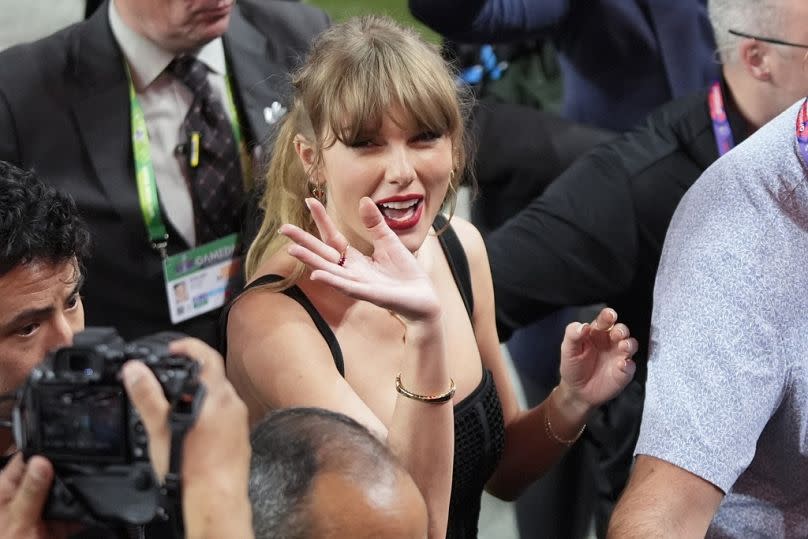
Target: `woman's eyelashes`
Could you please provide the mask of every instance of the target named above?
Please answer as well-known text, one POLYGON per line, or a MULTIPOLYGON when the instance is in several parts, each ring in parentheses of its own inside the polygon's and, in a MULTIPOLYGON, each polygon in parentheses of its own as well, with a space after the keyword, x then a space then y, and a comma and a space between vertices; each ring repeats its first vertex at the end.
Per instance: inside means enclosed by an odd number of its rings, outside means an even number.
POLYGON ((349 147, 359 149, 372 147, 378 144, 371 138, 359 138, 350 142, 348 145, 349 147))
MULTIPOLYGON (((352 148, 369 148, 384 145, 385 141, 381 136, 361 136, 349 143, 348 146, 352 148)), ((443 137, 443 134, 435 131, 424 130, 409 138, 409 143, 426 143, 435 141, 443 137)))
POLYGON ((414 137, 412 141, 419 142, 430 142, 442 138, 443 134, 433 131, 423 131, 414 137))

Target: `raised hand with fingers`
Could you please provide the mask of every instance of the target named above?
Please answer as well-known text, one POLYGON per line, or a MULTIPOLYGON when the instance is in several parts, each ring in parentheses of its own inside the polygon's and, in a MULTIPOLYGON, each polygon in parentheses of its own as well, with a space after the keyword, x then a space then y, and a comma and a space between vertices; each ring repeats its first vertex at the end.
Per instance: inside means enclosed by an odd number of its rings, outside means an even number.
POLYGON ((627 326, 617 322, 617 313, 612 309, 606 308, 601 310, 595 320, 590 324, 573 323, 568 325, 561 348, 561 387, 584 407, 594 408, 616 396, 631 380, 637 367, 631 358, 638 348, 638 342, 631 337, 627 326))
POLYGON ((286 224, 279 231, 293 241, 287 252, 311 268, 311 279, 323 282, 352 298, 363 300, 397 313, 409 321, 432 321, 440 316, 440 307, 437 295, 428 276, 419 265, 415 257, 388 226, 379 210, 370 198, 365 197, 360 200, 359 211, 362 221, 368 232, 373 252, 367 255, 349 245, 345 237, 334 224, 319 201, 310 198, 306 201, 319 232, 320 239, 295 226, 286 224))

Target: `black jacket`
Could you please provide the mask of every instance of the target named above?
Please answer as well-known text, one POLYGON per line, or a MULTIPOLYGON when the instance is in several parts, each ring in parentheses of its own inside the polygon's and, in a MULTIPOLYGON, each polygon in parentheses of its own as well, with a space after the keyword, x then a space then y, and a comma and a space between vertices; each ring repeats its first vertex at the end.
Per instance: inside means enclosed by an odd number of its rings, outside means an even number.
MULTIPOLYGON (((615 308, 641 345, 637 360, 646 357, 654 280, 667 228, 674 211, 685 192, 718 156, 705 91, 665 105, 650 115, 644 125, 594 149, 578 160, 522 211, 486 237, 494 284, 500 339, 506 339, 513 330, 537 320, 561 306, 590 304, 604 302, 615 308)), ((748 128, 735 107, 729 92, 724 86, 724 100, 736 144, 745 138, 748 128)))
MULTIPOLYGON (((124 60, 109 26, 107 2, 91 18, 31 44, 20 45, 0 53, 0 159, 34 170, 46 182, 72 195, 94 238, 94 254, 88 266, 84 293, 87 324, 117 326, 122 336, 128 339, 171 327, 160 256, 150 247, 138 200, 132 152, 128 87, 124 69, 124 60)), ((248 144, 254 146, 265 140, 271 130, 264 118, 264 109, 276 101, 289 106, 288 72, 305 54, 313 37, 328 26, 328 18, 320 10, 300 3, 271 0, 243 1, 236 5, 223 41, 235 98, 248 144)), ((180 324, 171 328, 216 343, 217 311, 180 324)), ((170 255, 189 248, 168 222, 170 239, 168 249, 170 255)))

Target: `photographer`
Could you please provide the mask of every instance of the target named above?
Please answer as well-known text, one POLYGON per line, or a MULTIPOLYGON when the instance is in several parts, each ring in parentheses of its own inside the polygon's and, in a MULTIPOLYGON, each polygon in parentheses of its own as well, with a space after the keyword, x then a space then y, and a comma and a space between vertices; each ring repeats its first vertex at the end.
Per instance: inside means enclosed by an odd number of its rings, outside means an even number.
MULTIPOLYGON (((89 235, 71 199, 39 181, 34 174, 0 161, 0 392, 7 393, 20 386, 34 367, 52 350, 72 344, 74 334, 84 328, 84 313, 79 293, 83 279, 83 265, 89 251, 89 235)), ((196 422, 185 436, 182 455, 183 505, 186 537, 251 537, 247 480, 250 456, 246 410, 225 378, 221 356, 203 343, 193 338, 173 342, 169 349, 172 354, 189 356, 201 363, 200 379, 206 388, 206 396, 196 422)), ((26 462, 17 453, 0 471, 0 539, 46 539, 67 537, 81 528, 74 524, 44 522, 41 516, 54 476, 51 462, 36 455, 26 462)), ((135 361, 125 364, 122 375, 129 397, 140 415, 149 437, 149 451, 156 475, 162 479, 168 468, 170 433, 167 422, 169 407, 161 387, 150 370, 142 363, 135 361)), ((8 454, 14 449, 8 429, 0 429, 0 454, 8 454)))
MULTIPOLYGON (((171 343, 170 353, 194 358, 202 365, 200 378, 207 390, 203 406, 195 424, 187 433, 184 440, 181 476, 183 480, 183 514, 187 538, 252 537, 251 513, 247 490, 250 454, 246 409, 225 378, 222 360, 218 353, 197 339, 188 338, 171 343)), ((53 479, 53 467, 43 457, 33 457, 25 464, 18 453, 0 473, 0 522, 7 523, 0 533, 1 538, 29 539, 54 539, 67 537, 78 529, 75 525, 43 522, 40 517, 53 479)), ((140 415, 149 437, 149 450, 155 474, 162 479, 168 468, 171 435, 168 425, 169 405, 157 380, 146 365, 137 361, 129 361, 123 369, 123 380, 130 399, 140 415)))
MULTIPOLYGON (((83 281, 84 266, 89 253, 90 237, 84 223, 80 220, 73 199, 40 182, 33 173, 23 170, 0 160, 0 393, 4 394, 19 387, 33 367, 42 360, 49 351, 72 343, 73 335, 84 328, 84 313, 80 292, 83 281)), ((0 429, 0 454, 5 453, 10 443, 8 433, 0 429)))

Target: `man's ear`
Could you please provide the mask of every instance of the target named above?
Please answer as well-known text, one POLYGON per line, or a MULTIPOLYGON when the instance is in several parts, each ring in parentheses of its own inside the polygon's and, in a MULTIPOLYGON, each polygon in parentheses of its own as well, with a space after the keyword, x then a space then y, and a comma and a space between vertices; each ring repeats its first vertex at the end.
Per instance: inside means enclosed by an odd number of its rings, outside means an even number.
POLYGON ((767 44, 751 38, 744 38, 739 45, 739 50, 740 60, 743 64, 746 70, 756 79, 760 81, 767 81, 771 79, 770 55, 774 52, 772 47, 767 44))
POLYGON ((297 134, 294 139, 294 144, 295 150, 302 164, 304 169, 310 176, 315 169, 316 151, 313 145, 305 138, 301 135, 297 134))

